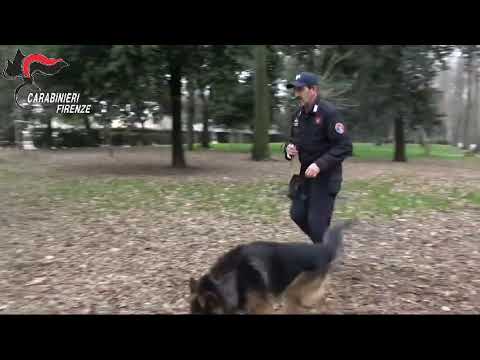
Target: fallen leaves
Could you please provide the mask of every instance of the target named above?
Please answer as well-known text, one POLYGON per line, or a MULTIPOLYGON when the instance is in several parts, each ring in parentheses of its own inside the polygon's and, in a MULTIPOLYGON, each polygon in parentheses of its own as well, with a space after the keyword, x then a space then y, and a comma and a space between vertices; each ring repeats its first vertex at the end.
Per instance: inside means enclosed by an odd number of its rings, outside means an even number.
MULTIPOLYGON (((218 217, 206 212, 193 214, 186 221, 162 214, 152 214, 139 210, 105 219, 72 218, 74 226, 53 218, 43 228, 25 227, 10 234, 10 241, 23 243, 21 256, 27 265, 13 272, 6 272, 0 304, 9 299, 16 299, 9 307, 10 312, 73 313, 184 313, 188 311, 188 280, 190 276, 198 277, 225 251, 236 245, 258 239, 274 239, 278 241, 309 241, 288 219, 288 213, 280 223, 266 226, 252 219, 251 224, 227 215, 218 217), (114 237, 102 230, 110 226, 119 226, 123 231, 114 237), (57 262, 44 265, 45 275, 38 275, 40 262, 47 258, 57 262), (138 230, 133 224, 143 224, 142 233, 151 235, 137 239, 138 230), (46 228, 58 235, 55 241, 47 241, 46 228), (28 297, 18 297, 28 283, 28 297), (77 239, 71 247, 64 246, 73 236, 77 239), (94 244, 93 252, 83 250, 94 244), (29 243, 28 238, 36 238, 35 242, 29 243), (52 257, 61 252, 62 258, 52 257), (26 279, 22 285, 17 280, 26 279), (130 219, 144 219, 139 222, 130 219)), ((478 263, 480 253, 468 250, 476 246, 475 239, 462 237, 458 229, 455 233, 462 240, 443 247, 425 246, 441 243, 446 240, 440 237, 430 238, 430 228, 440 234, 443 230, 440 224, 466 221, 460 229, 469 232, 478 225, 478 213, 446 214, 433 213, 422 218, 422 226, 407 216, 405 223, 363 221, 345 234, 345 255, 332 275, 328 308, 321 311, 333 313, 434 313, 443 306, 449 307, 452 313, 480 310, 480 299, 474 296, 480 289, 480 280, 476 279, 476 268, 469 265, 478 263), (439 216, 448 217, 448 221, 438 221, 439 216), (407 242, 404 234, 411 234, 411 239, 407 242), (471 298, 462 298, 459 294, 468 294, 471 298)))
MULTIPOLYGON (((102 173, 109 171, 102 180, 104 186, 85 201, 70 203, 66 201, 69 189, 52 203, 24 178, 14 188, 15 197, 7 192, 0 193, 0 200, 13 206, 3 208, 2 239, 0 246, 0 310, 15 313, 183 313, 188 312, 188 278, 199 277, 225 251, 237 245, 256 240, 295 241, 305 242, 309 241, 289 218, 288 209, 289 203, 279 191, 279 185, 289 174, 283 164, 254 163, 236 155, 221 157, 215 171, 211 171, 212 157, 194 157, 204 172, 176 176, 175 171, 160 167, 140 179, 131 170, 139 169, 139 154, 121 153, 118 165, 111 165, 107 159, 99 160, 93 154, 66 161, 59 152, 52 164, 64 168, 66 173, 37 177, 35 182, 45 188, 51 182, 57 185, 66 179, 78 185, 75 189, 87 192, 92 187, 80 185, 84 180, 97 184, 102 173), (276 217, 274 223, 258 219, 257 212, 269 212, 271 203, 280 204, 271 211, 276 217), (109 190, 113 184, 132 191, 124 198, 109 190), (88 167, 96 177, 77 179, 80 170, 88 167), (161 202, 155 203, 149 196, 148 189, 154 189, 161 202), (112 172, 121 170, 125 176, 113 176, 112 172), (199 209, 198 205, 206 202, 212 206, 199 209), (28 200, 28 196, 41 199, 41 203, 28 200), (189 213, 181 219, 175 211, 189 213), (101 213, 94 213, 91 206, 97 206, 101 213), (261 173, 272 174, 265 178, 258 178, 261 173), (233 195, 235 202, 231 207, 228 201, 233 195), (175 184, 172 188, 158 184, 175 184), (101 168, 102 160, 109 166, 101 168)), ((441 310, 452 313, 478 313, 480 309, 480 282, 476 265, 480 263, 477 234, 480 227, 480 212, 474 208, 419 213, 409 212, 394 213, 391 220, 378 218, 379 214, 371 209, 359 209, 366 218, 346 233, 344 255, 333 273, 327 294, 327 313, 437 313, 441 310)), ((440 189, 446 184, 447 171, 438 168, 428 177, 429 168, 422 167, 423 179, 398 180, 398 186, 389 190, 394 194, 407 197, 409 188, 419 183, 418 191, 427 193, 435 186, 440 189)), ((356 164, 346 166, 346 180, 370 177, 373 173, 387 183, 394 174, 389 166, 356 164)), ((347 191, 346 209, 352 213, 358 211, 356 200, 374 195, 369 188, 347 191)), ((479 180, 478 172, 464 171, 459 177, 479 180)), ((151 164, 164 161, 162 154, 152 154, 151 164)), ((391 210, 400 212, 404 205, 394 204, 391 210)), ((403 169, 410 171, 414 165, 408 164, 403 169)), ((36 171, 33 164, 25 172, 36 171)), ((422 205, 420 201, 414 199, 413 204, 422 205)), ((448 188, 441 194, 450 195, 448 188)))
POLYGON ((38 277, 40 278, 36 278, 31 281, 26 283, 25 286, 28 286, 37 285, 42 283, 48 278, 44 277, 38 277))

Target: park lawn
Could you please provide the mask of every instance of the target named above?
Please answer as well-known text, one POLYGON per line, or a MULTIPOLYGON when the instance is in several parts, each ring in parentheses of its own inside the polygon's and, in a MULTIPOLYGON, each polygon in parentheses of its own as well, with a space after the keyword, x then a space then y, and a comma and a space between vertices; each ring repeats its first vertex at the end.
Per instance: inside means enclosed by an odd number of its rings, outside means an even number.
MULTIPOLYGON (((103 179, 90 178, 58 182, 48 187, 48 196, 52 199, 84 205, 95 212, 116 213, 123 210, 139 208, 178 213, 180 215, 189 215, 204 211, 215 214, 228 215, 248 219, 254 218, 261 221, 275 221, 287 214, 290 201, 286 196, 286 184, 282 182, 232 183, 216 183, 158 184, 154 180, 134 179, 103 179)), ((423 186, 400 179, 371 179, 346 181, 339 198, 336 213, 340 218, 387 218, 413 211, 422 213, 422 211, 459 209, 467 205, 480 207, 480 190, 423 186)))
POLYGON ((472 191, 466 194, 466 199, 470 202, 480 207, 480 191, 472 191))
POLYGON ((137 208, 150 209, 155 211, 174 212, 187 215, 200 211, 207 211, 213 213, 226 213, 241 216, 260 216, 266 218, 274 217, 280 213, 283 200, 277 191, 282 190, 280 184, 242 184, 228 183, 216 184, 207 182, 170 184, 158 183, 154 180, 134 179, 113 179, 86 178, 52 183, 48 188, 48 195, 58 201, 65 201, 77 204, 84 204, 94 211, 118 213, 120 211, 137 208))
POLYGON ((473 203, 472 194, 478 195, 480 192, 473 192, 463 191, 457 188, 442 188, 431 186, 423 186, 398 178, 400 179, 376 179, 347 181, 341 194, 338 202, 337 213, 340 217, 350 218, 354 217, 365 218, 391 218, 397 215, 401 215, 406 212, 415 212, 419 213, 432 210, 443 211, 456 208, 458 209, 464 206, 468 203, 473 203))
MULTIPOLYGON (((11 162, 5 163, 0 162, 0 185, 4 190, 4 200, 15 206, 40 207, 62 205, 86 212, 115 213, 138 208, 161 212, 172 212, 187 216, 204 211, 215 214, 274 221, 281 217, 287 216, 290 201, 286 196, 287 185, 285 181, 266 182, 253 178, 248 182, 215 182, 198 179, 193 183, 166 183, 160 179, 152 178, 129 178, 80 176, 75 178, 66 176, 54 177, 31 173, 28 164, 11 162), (7 195, 7 189, 14 195, 7 195)), ((337 204, 337 214, 341 217, 357 217, 390 218, 408 211, 419 212, 433 210, 459 209, 466 205, 480 207, 480 188, 467 184, 441 187, 418 182, 414 179, 380 177, 367 180, 346 180, 337 204)), ((371 159, 389 155, 387 151, 392 146, 386 145, 379 147, 367 144, 356 144, 355 148, 360 157, 371 159)), ((454 157, 458 150, 445 145, 433 145, 432 154, 445 159, 454 157)), ((219 151, 224 149, 249 152, 249 144, 218 144, 213 146, 219 151)), ((421 155, 421 147, 412 145, 408 147, 410 156, 421 155)), ((280 151, 280 144, 272 144, 272 148, 280 151)))
MULTIPOLYGON (((463 151, 455 147, 447 145, 432 144, 430 154, 431 155, 427 156, 422 146, 417 144, 407 144, 407 158, 411 159, 422 158, 432 158, 449 160, 456 159, 463 159, 463 151)), ((368 143, 354 143, 354 158, 361 160, 393 160, 394 148, 393 144, 387 144, 379 146, 368 143)), ((212 150, 216 151, 240 153, 249 153, 251 150, 252 144, 239 143, 219 143, 211 145, 212 150)), ((279 155, 283 154, 283 144, 279 143, 271 143, 270 147, 272 154, 279 155)), ((194 150, 199 150, 200 146, 196 145, 194 150)))

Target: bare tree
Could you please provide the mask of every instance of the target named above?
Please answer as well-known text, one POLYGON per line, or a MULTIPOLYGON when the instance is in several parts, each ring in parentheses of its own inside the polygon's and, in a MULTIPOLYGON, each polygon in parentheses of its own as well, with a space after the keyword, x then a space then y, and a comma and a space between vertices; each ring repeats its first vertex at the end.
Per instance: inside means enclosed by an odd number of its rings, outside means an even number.
POLYGON ((464 108, 465 110, 464 96, 465 84, 464 71, 465 63, 463 57, 459 56, 457 59, 456 65, 455 86, 454 95, 452 99, 452 103, 454 127, 454 136, 453 136, 455 144, 461 140, 460 135, 461 131, 464 121, 465 113, 464 108))
POLYGON ((256 45, 254 51, 256 64, 255 83, 255 121, 254 142, 252 150, 252 159, 258 161, 270 158, 269 139, 268 131, 270 124, 270 116, 271 102, 268 85, 267 62, 267 50, 265 45, 256 45))
POLYGON ((480 123, 479 114, 480 116, 479 107, 479 84, 480 80, 479 75, 479 61, 478 54, 476 53, 474 54, 473 71, 474 80, 473 99, 473 103, 472 126, 472 143, 477 145, 476 151, 479 151, 480 141, 480 123))
POLYGON ((195 85, 193 81, 189 80, 187 85, 188 97, 188 103, 187 107, 188 115, 187 129, 188 137, 188 148, 191 152, 193 150, 194 138, 194 131, 193 127, 195 115, 195 85))
POLYGON ((471 138, 471 126, 472 120, 471 122, 473 111, 473 96, 472 92, 474 80, 474 57, 473 59, 474 54, 471 54, 468 58, 466 63, 467 77, 467 102, 463 126, 463 140, 464 148, 468 148, 471 138))

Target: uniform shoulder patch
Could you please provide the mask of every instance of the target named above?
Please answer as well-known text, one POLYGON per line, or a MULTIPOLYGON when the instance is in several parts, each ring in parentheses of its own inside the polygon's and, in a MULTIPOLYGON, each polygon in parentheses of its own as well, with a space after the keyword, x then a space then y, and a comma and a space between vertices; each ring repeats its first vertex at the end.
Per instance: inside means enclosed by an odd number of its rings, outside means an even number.
POLYGON ((335 131, 339 134, 344 134, 345 130, 345 126, 341 123, 336 123, 335 126, 335 131))

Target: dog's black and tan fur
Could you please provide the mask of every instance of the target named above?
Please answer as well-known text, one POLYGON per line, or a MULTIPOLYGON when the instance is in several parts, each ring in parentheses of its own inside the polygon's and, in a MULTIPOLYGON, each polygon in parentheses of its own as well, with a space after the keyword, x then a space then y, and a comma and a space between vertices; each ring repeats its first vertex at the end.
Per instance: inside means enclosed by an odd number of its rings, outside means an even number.
POLYGON ((352 222, 344 222, 329 229, 325 234, 324 241, 320 244, 257 242, 239 246, 222 256, 207 273, 198 280, 190 279, 191 303, 191 314, 262 314, 273 313, 273 301, 284 297, 286 301, 286 313, 296 313, 303 308, 310 308, 316 305, 323 297, 325 280, 342 244, 342 230, 352 222))

